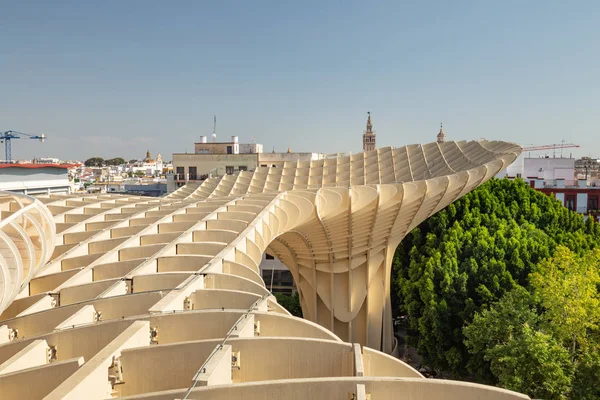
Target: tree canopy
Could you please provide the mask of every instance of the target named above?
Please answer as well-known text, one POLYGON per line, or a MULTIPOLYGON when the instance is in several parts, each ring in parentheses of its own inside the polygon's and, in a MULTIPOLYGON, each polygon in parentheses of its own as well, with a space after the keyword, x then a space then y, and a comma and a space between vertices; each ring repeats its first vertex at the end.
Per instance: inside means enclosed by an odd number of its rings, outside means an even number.
POLYGON ((124 158, 120 157, 113 158, 105 160, 103 158, 99 157, 91 157, 84 162, 85 167, 95 167, 112 166, 116 166, 120 165, 125 164, 125 162, 124 158))
POLYGON ((87 167, 100 167, 104 166, 104 159, 100 157, 91 157, 84 162, 84 165, 87 167))
POLYGON ((299 296, 298 292, 293 295, 288 295, 280 293, 274 293, 278 303, 282 306, 293 315, 297 317, 302 317, 302 313, 299 296))
POLYGON ((116 166, 125 164, 125 159, 121 157, 118 157, 106 160, 105 161, 105 165, 108 166, 116 166))
POLYGON ((584 222, 583 216, 568 210, 553 198, 532 189, 522 180, 493 179, 432 217, 413 230, 399 246, 394 257, 392 294, 395 315, 408 315, 407 339, 423 357, 424 363, 438 371, 456 377, 492 383, 522 391, 532 396, 558 399, 581 392, 578 398, 586 398, 585 387, 576 386, 591 374, 600 378, 600 372, 593 369, 600 364, 600 360, 589 355, 598 343, 598 268, 600 257, 600 226, 589 219, 584 222))

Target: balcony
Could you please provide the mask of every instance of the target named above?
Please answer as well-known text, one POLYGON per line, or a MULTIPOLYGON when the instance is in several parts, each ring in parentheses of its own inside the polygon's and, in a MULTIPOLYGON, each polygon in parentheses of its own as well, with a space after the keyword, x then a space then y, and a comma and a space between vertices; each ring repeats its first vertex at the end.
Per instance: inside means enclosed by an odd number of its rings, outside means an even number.
POLYGON ((178 173, 173 175, 175 175, 175 181, 178 182, 201 181, 207 180, 206 179, 210 176, 207 174, 199 175, 195 174, 178 173))

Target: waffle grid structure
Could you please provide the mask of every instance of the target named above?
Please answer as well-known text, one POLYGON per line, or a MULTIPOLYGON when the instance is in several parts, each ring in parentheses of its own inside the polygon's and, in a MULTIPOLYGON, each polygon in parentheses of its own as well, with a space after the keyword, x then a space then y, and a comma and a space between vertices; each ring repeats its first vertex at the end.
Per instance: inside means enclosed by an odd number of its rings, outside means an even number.
POLYGON ((390 268, 395 247, 414 226, 498 173, 515 159, 522 148, 505 142, 471 141, 384 148, 354 155, 307 162, 286 163, 283 168, 260 168, 185 186, 161 199, 117 195, 71 196, 46 195, 35 199, 6 193, 1 195, 0 265, 2 274, 0 306, 0 392, 4 398, 91 399, 120 398, 171 399, 388 398, 402 392, 405 399, 519 399, 528 397, 506 390, 462 382, 429 380, 391 355, 397 351, 391 323, 390 268), (290 268, 300 293, 304 319, 292 317, 268 292, 258 272, 263 252, 271 252, 290 268))

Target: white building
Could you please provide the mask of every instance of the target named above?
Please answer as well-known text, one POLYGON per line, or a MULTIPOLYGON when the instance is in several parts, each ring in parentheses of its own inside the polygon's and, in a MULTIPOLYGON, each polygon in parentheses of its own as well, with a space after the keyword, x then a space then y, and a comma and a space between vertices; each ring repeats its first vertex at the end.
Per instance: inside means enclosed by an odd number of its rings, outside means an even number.
POLYGON ((159 175, 163 172, 164 165, 161 154, 157 154, 156 159, 153 159, 149 150, 148 150, 145 158, 127 166, 127 172, 130 172, 134 174, 141 172, 146 176, 154 176, 159 175))
POLYGON ((526 180, 533 179, 544 180, 550 182, 557 180, 563 180, 568 183, 575 180, 575 158, 552 158, 540 157, 536 158, 520 156, 513 164, 497 175, 497 177, 522 178, 526 180))
POLYGON ((262 144, 254 143, 240 144, 237 136, 231 136, 231 141, 221 142, 216 142, 216 135, 213 135, 213 142, 208 142, 206 135, 200 137, 200 142, 194 143, 194 153, 173 153, 173 175, 168 176, 169 193, 189 181, 203 180, 210 176, 234 175, 242 171, 253 171, 260 167, 274 167, 283 168, 288 163, 309 162, 326 158, 326 154, 303 152, 292 152, 290 148, 284 153, 264 153, 262 144))
POLYGON ((10 191, 29 195, 59 193, 66 194, 71 193, 73 190, 68 171, 71 166, 67 165, 53 164, 0 164, 0 191, 10 191))

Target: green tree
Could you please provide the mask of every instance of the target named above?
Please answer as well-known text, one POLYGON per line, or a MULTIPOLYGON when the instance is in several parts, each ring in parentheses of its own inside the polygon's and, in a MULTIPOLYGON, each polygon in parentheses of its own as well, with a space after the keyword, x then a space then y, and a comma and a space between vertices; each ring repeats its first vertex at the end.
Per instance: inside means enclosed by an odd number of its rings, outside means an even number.
POLYGON ((489 348, 495 345, 508 343, 510 339, 521 334, 524 326, 537 326, 540 320, 539 314, 532 295, 524 287, 518 287, 507 293, 489 309, 485 308, 475 314, 472 323, 463 328, 465 343, 471 356, 468 365, 470 371, 481 381, 489 383, 495 383, 497 379, 490 370, 489 348))
POLYGON ((87 167, 100 167, 104 166, 104 159, 100 157, 93 157, 88 159, 84 162, 84 165, 87 167))
POLYGON ((489 383, 496 383, 505 388, 521 392, 537 398, 554 399, 565 399, 570 390, 572 371, 572 367, 567 350, 563 347, 550 335, 538 329, 541 319, 533 297, 526 289, 519 287, 505 295, 489 309, 484 309, 474 315, 473 322, 464 328, 465 344, 473 356, 469 363, 469 367, 478 373, 479 380, 489 383))
POLYGON ((287 295, 280 293, 274 293, 278 303, 282 306, 293 315, 297 317, 302 317, 302 313, 299 296, 298 292, 293 295, 287 295))
POLYGON ((522 328, 522 332, 509 338, 506 343, 497 344, 488 349, 486 358, 490 360, 491 370, 498 379, 499 385, 505 388, 527 394, 532 398, 555 399, 567 399, 571 388, 571 365, 568 351, 548 334, 535 330, 525 323, 522 328))
POLYGON ((600 348, 596 347, 594 350, 582 355, 581 359, 576 364, 576 369, 573 384, 572 398, 579 400, 595 400, 600 399, 600 348))
POLYGON ((106 165, 109 166, 116 166, 120 165, 125 164, 125 160, 121 157, 117 157, 115 158, 109 159, 105 161, 106 165))
POLYGON ((600 322, 600 296, 597 289, 600 284, 600 250, 587 251, 582 257, 563 246, 558 246, 553 257, 538 264, 530 278, 532 287, 535 294, 544 308, 544 318, 557 339, 569 346, 572 360, 576 358, 578 349, 586 351, 589 345, 588 338, 590 333, 598 330, 600 322))
MULTIPOLYGON (((564 245, 577 254, 583 254, 600 245, 600 233, 597 222, 584 222, 582 216, 568 210, 554 199, 532 189, 521 180, 493 179, 430 218, 409 233, 397 249, 393 264, 392 287, 395 315, 408 315, 407 341, 423 356, 424 363, 440 372, 449 373, 456 377, 469 376, 473 369, 467 367, 474 356, 465 348, 463 327, 473 321, 475 313, 488 308, 513 289, 519 287, 529 287, 529 277, 539 262, 552 256, 558 245, 564 245)), ((554 334, 548 330, 544 334, 554 334)))

